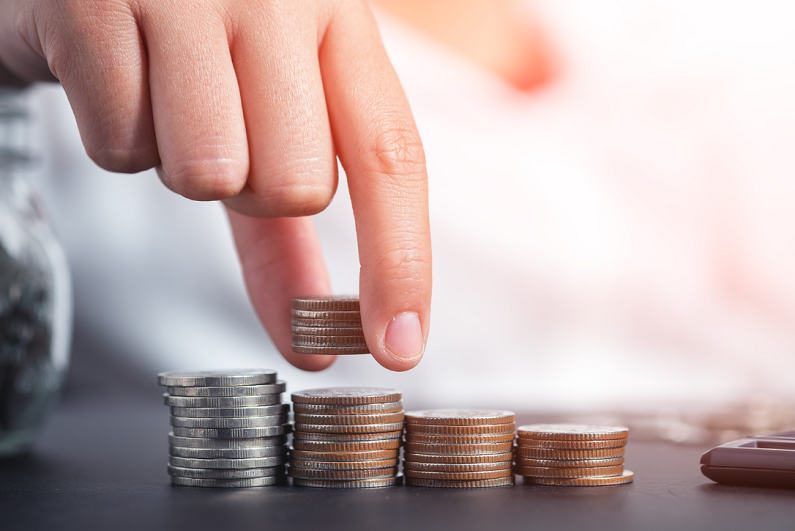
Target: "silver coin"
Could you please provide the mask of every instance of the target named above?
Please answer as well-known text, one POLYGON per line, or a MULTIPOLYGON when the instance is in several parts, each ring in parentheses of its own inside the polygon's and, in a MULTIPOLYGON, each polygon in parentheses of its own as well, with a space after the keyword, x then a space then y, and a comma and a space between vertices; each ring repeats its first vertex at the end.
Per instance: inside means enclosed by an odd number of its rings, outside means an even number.
POLYGON ((279 426, 247 428, 197 428, 173 427, 172 432, 175 436, 184 437, 207 438, 230 439, 243 439, 269 437, 288 434, 292 431, 292 426, 288 424, 284 424, 279 426))
POLYGON ((294 413, 330 415, 358 415, 377 414, 394 413, 403 411, 403 405, 401 400, 394 402, 380 403, 351 406, 344 406, 321 404, 307 404, 297 403, 293 404, 294 413))
POLYGON ((335 471, 370 469, 393 468, 398 466, 399 459, 396 458, 370 461, 326 461, 304 460, 291 458, 290 465, 293 468, 306 468, 320 470, 337 470, 335 471))
POLYGON ((300 468, 290 467, 288 470, 288 475, 293 478, 307 479, 344 480, 378 479, 395 477, 398 470, 396 466, 387 468, 377 469, 343 470, 325 470, 309 468, 300 468))
POLYGON ((285 464, 290 460, 286 455, 261 458, 253 458, 231 459, 220 458, 208 459, 186 458, 175 456, 169 456, 169 464, 176 467, 202 469, 238 469, 259 468, 274 467, 285 464))
POLYGON ((308 296, 302 297, 292 298, 292 308, 302 310, 320 311, 324 310, 339 311, 359 311, 360 308, 358 296, 308 296))
POLYGON ((331 335, 327 336, 321 335, 301 335, 293 332, 292 337, 292 344, 301 346, 338 347, 349 347, 353 346, 366 345, 365 339, 363 335, 359 336, 341 335, 331 335))
POLYGON ((175 476, 171 476, 171 482, 175 485, 197 487, 222 488, 235 488, 260 487, 286 484, 286 476, 272 476, 256 478, 236 479, 209 479, 187 478, 175 476))
POLYGON ((396 486, 402 485, 403 477, 399 475, 394 477, 379 479, 349 480, 322 480, 293 478, 293 485, 297 486, 306 487, 345 489, 368 488, 378 488, 396 486))
POLYGON ((210 418, 231 417, 235 418, 248 417, 261 417, 287 414, 290 410, 289 404, 278 404, 277 405, 250 407, 226 408, 201 408, 171 407, 171 415, 181 417, 210 418))
POLYGON ((333 336, 353 336, 364 337, 363 330, 361 327, 353 328, 348 327, 344 328, 324 327, 292 326, 291 330, 293 335, 333 336))
POLYGON ((240 469, 206 469, 175 467, 169 464, 167 467, 169 475, 173 476, 191 478, 214 479, 237 479, 285 475, 286 470, 284 465, 271 467, 240 469))
POLYGON ((269 396, 274 401, 269 403, 275 404, 280 402, 280 394, 286 391, 286 382, 279 380, 274 383, 259 385, 235 386, 186 387, 170 386, 167 389, 168 394, 172 396, 201 397, 231 397, 254 396, 269 396))
POLYGON ((334 328, 361 329, 363 325, 359 316, 355 319, 345 321, 341 320, 320 319, 308 318, 310 319, 294 318, 291 319, 291 326, 296 327, 327 328, 334 328))
POLYGON ((246 438, 206 438, 178 436, 169 432, 168 439, 169 445, 178 447, 204 449, 233 449, 252 448, 273 447, 283 445, 287 443, 287 435, 281 435, 268 437, 246 438))
POLYGON ((212 449, 169 446, 169 454, 174 456, 198 459, 211 459, 215 458, 236 459, 270 457, 287 454, 288 449, 286 445, 273 446, 254 448, 236 448, 212 449))
POLYGON ((371 441, 377 441, 401 439, 403 432, 399 430, 398 431, 373 433, 369 434, 355 433, 353 434, 321 433, 301 432, 295 431, 293 435, 294 440, 304 440, 337 443, 371 441))
POLYGON ((294 413, 294 422, 307 425, 361 425, 382 424, 402 422, 404 417, 403 412, 398 412, 394 413, 369 415, 321 415, 298 413, 294 413))
POLYGON ((330 425, 306 424, 296 423, 294 427, 298 430, 305 432, 324 433, 376 433, 400 430, 403 426, 403 422, 395 422, 397 423, 357 425, 330 425))
POLYGON ((292 393, 292 402, 297 403, 335 405, 342 405, 346 406, 393 402, 401 400, 401 392, 393 389, 362 387, 341 387, 337 388, 329 388, 313 389, 292 393))
POLYGON ((196 397, 174 396, 164 393, 164 404, 173 407, 196 408, 232 408, 275 405, 279 404, 279 399, 278 395, 243 396, 235 397, 196 397))
POLYGON ((283 415, 278 415, 258 417, 253 417, 231 418, 227 417, 215 418, 204 418, 184 417, 170 416, 170 424, 174 426, 192 428, 253 428, 277 426, 290 422, 287 414, 283 415))
POLYGON ((329 320, 350 321, 361 320, 361 314, 359 310, 347 311, 323 310, 318 311, 291 309, 291 317, 297 319, 318 319, 329 320))
POLYGON ((276 382, 276 371, 265 369, 234 369, 230 370, 179 372, 162 372, 158 374, 158 385, 167 386, 193 387, 200 386, 238 386, 267 384, 276 382))

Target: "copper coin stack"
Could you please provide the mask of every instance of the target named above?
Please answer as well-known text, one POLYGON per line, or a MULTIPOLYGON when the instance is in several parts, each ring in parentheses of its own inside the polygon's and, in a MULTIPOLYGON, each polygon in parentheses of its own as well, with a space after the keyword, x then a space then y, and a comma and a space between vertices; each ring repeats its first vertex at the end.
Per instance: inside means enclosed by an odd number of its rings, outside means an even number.
POLYGON ((514 412, 495 410, 428 410, 406 412, 405 435, 405 445, 403 471, 408 486, 464 488, 491 487, 513 485, 512 452, 515 424, 514 412))
POLYGON ((628 435, 628 428, 620 426, 583 425, 569 424, 538 424, 519 427, 515 450, 515 473, 524 477, 525 484, 561 486, 598 486, 626 484, 632 482, 634 477, 632 472, 624 469, 624 450, 628 435))
POLYGON ((392 389, 370 388, 332 388, 301 391, 292 394, 295 424, 288 474, 296 486, 331 488, 368 488, 401 485, 402 477, 398 475, 399 456, 404 415, 400 392, 392 389))
POLYGON ((363 354, 369 353, 362 329, 359 301, 357 297, 302 297, 293 299, 291 312, 292 324, 292 346, 295 353, 330 355, 363 354))

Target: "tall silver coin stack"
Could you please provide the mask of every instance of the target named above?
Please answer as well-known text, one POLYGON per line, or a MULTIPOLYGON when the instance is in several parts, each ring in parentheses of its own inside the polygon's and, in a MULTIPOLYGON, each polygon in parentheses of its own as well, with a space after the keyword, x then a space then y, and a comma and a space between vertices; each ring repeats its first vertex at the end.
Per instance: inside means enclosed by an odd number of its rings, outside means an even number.
POLYGON ((295 353, 328 355, 369 354, 362 327, 359 302, 358 297, 313 296, 293 298, 291 311, 292 327, 292 348, 295 353))
POLYGON ((278 381, 275 371, 262 369, 196 372, 165 372, 158 375, 159 384, 168 387, 163 400, 171 409, 170 423, 168 472, 174 485, 206 487, 252 487, 284 484, 286 480, 285 465, 288 461, 287 437, 291 430, 289 419, 289 404, 282 403, 281 396, 286 387, 285 382, 278 381))
POLYGON ((369 488, 399 485, 403 480, 398 474, 399 456, 404 415, 400 392, 392 389, 366 388, 333 388, 311 390, 293 393, 295 425, 289 472, 295 486, 330 488, 369 488))

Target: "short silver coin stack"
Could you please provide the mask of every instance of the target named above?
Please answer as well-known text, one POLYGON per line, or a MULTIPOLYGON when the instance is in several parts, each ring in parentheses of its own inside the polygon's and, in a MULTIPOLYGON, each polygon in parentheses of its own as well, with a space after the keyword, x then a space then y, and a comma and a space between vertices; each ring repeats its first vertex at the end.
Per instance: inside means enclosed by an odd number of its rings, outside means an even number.
POLYGON ((168 471, 172 484, 202 487, 254 487, 285 484, 286 480, 285 465, 288 461, 287 437, 292 428, 289 422, 289 404, 282 403, 281 396, 287 387, 283 381, 278 381, 276 371, 261 369, 195 372, 165 372, 158 375, 158 384, 168 387, 163 399, 171 411, 170 422, 168 471))

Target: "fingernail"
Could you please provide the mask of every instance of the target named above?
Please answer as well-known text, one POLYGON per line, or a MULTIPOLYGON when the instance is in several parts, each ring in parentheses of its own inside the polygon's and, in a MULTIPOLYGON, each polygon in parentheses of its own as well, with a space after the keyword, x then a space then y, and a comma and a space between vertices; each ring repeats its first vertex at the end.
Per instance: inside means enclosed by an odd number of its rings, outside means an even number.
POLYGON ((385 337, 385 348, 392 355, 397 358, 405 360, 412 360, 417 358, 422 355, 423 345, 423 339, 421 326, 419 318, 416 313, 411 312, 401 314, 393 318, 387 327, 385 337))

